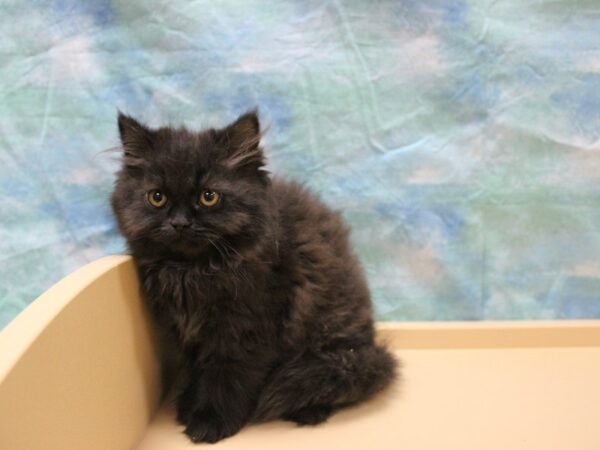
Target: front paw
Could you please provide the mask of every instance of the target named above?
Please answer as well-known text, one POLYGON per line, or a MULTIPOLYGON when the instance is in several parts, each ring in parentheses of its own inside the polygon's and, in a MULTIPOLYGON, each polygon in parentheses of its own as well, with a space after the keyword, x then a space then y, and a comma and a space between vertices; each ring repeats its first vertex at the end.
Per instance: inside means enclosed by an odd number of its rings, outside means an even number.
POLYGON ((243 424, 239 424, 229 423, 225 420, 215 416, 207 417, 202 414, 192 417, 185 430, 185 434, 195 443, 203 442, 210 443, 214 443, 237 433, 242 428, 243 424))

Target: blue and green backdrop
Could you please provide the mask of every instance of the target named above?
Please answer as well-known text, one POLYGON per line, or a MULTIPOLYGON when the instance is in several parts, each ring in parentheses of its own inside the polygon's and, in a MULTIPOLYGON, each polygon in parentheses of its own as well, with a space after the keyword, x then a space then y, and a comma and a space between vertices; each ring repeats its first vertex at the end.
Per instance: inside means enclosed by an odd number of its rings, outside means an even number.
POLYGON ((25 1, 3 0, 0 9, 0 327, 48 287, 74 269, 98 257, 125 250, 107 204, 117 163, 106 149, 118 145, 115 117, 118 108, 153 125, 168 123, 199 127, 221 125, 256 105, 269 131, 265 139, 272 171, 302 180, 343 213, 353 230, 352 239, 367 272, 379 320, 536 319, 600 317, 600 4, 593 0, 543 0, 529 3, 515 0, 352 0, 206 1, 171 0, 25 1))

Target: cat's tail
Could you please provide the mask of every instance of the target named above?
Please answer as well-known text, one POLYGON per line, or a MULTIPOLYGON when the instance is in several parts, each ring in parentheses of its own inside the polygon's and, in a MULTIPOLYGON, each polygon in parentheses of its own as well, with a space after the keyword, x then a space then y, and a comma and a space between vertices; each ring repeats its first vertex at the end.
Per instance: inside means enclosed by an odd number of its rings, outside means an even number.
POLYGON ((275 372, 268 382, 259 399, 253 420, 263 421, 281 418, 292 420, 301 423, 317 423, 326 419, 335 409, 362 401, 385 388, 396 377, 398 370, 398 362, 385 348, 374 345, 367 345, 362 347, 338 349, 334 351, 305 353, 286 363, 275 372))

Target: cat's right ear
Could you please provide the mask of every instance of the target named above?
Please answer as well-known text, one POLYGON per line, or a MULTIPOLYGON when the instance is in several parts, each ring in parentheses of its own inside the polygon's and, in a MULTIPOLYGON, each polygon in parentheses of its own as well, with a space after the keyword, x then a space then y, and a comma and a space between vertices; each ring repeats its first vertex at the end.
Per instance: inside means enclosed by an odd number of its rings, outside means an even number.
POLYGON ((141 158, 143 153, 152 146, 152 132, 149 128, 135 120, 134 118, 126 115, 119 111, 118 114, 118 125, 124 156, 128 156, 141 158))

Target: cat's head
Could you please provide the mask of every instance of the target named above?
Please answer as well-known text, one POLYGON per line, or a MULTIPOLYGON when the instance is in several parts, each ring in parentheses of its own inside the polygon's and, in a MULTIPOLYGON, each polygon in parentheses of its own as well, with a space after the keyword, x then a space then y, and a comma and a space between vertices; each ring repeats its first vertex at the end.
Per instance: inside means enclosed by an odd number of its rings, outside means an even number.
POLYGON ((152 129, 119 112, 118 124, 123 150, 123 160, 112 197, 112 205, 121 231, 133 250, 153 255, 176 255, 191 257, 212 252, 224 258, 232 257, 246 247, 251 247, 264 231, 265 215, 268 201, 269 178, 264 168, 265 158, 260 145, 260 125, 255 111, 239 116, 236 121, 222 129, 211 129, 195 132, 182 128, 176 129, 168 127, 152 129))

